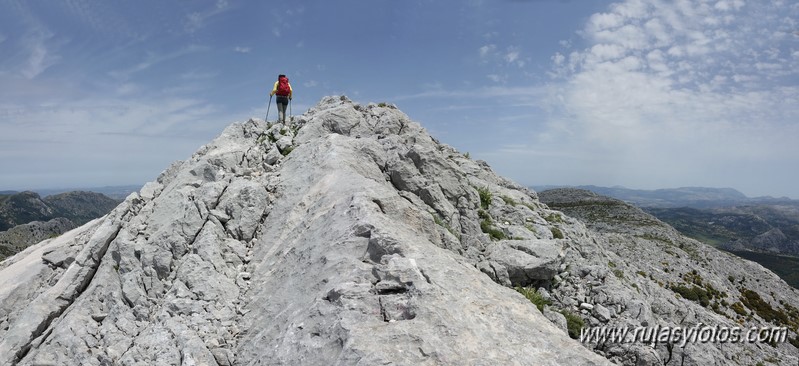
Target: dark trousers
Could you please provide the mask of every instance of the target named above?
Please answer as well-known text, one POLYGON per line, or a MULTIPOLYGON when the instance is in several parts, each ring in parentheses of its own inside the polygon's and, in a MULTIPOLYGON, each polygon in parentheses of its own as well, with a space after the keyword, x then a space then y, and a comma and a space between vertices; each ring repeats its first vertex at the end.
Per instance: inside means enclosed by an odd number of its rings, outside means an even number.
POLYGON ((286 115, 286 111, 289 101, 289 100, 287 96, 282 96, 278 95, 276 99, 276 103, 278 111, 278 121, 286 123, 285 122, 286 115))

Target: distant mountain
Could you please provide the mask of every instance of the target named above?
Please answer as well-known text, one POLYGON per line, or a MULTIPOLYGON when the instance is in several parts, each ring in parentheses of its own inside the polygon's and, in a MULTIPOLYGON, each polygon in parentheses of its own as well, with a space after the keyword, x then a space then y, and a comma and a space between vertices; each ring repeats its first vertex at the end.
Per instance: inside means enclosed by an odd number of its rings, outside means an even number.
MULTIPOLYGON (((605 187, 590 185, 585 185, 574 187, 568 187, 588 190, 598 194, 619 199, 639 207, 688 207, 701 208, 726 206, 752 202, 770 201, 769 202, 791 200, 787 198, 762 197, 751 198, 732 188, 685 187, 677 188, 649 190, 632 189, 621 187, 605 187)), ((537 186, 533 188, 537 191, 564 187, 566 186, 537 186)))
POLYGON ((0 196, 0 231, 5 231, 15 226, 28 223, 34 221, 48 220, 56 217, 53 209, 46 204, 37 193, 28 191, 18 193, 4 196, 0 196))
MULTIPOLYGON (((68 192, 81 191, 100 193, 113 199, 122 200, 130 194, 139 191, 142 185, 124 185, 120 186, 85 187, 75 188, 51 189, 39 189, 31 190, 44 197, 68 192)), ((11 191, 13 193, 17 193, 12 191, 11 191)))
POLYGON ((0 260, 48 237, 60 234, 75 227, 82 225, 109 212, 121 202, 96 192, 85 192, 81 191, 61 193, 42 198, 37 192, 26 191, 7 195, 0 195, 0 260))
POLYGON ((80 191, 56 194, 42 198, 37 192, 26 191, 9 195, 0 195, 0 231, 4 231, 18 225, 25 224, 35 221, 46 221, 61 217, 66 218, 78 225, 81 225, 108 212, 119 204, 120 200, 113 199, 100 193, 80 191))
POLYGON ((765 253, 799 255, 799 202, 775 204, 763 203, 701 209, 689 208, 661 208, 649 207, 644 210, 673 226, 685 235, 728 250, 740 251, 745 250, 765 253))
POLYGON ((795 287, 799 288, 799 271, 796 266, 799 261, 799 201, 786 198, 761 197, 750 198, 733 189, 727 188, 706 188, 694 187, 645 191, 616 187, 582 186, 587 190, 603 196, 611 197, 640 207, 647 213, 677 229, 681 234, 731 252, 737 255, 756 262, 772 270, 795 287))

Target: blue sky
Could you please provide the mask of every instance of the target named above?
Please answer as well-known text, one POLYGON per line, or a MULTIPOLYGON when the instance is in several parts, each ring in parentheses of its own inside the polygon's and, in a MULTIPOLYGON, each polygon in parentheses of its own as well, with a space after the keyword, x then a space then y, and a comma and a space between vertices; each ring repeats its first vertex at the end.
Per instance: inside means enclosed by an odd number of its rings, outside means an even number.
POLYGON ((524 185, 589 184, 647 189, 687 186, 734 187, 748 195, 799 196, 799 3, 793 1, 693 0, 645 0, 593 1, 562 0, 354 1, 153 1, 30 1, 0 0, 0 179, 0 190, 139 184, 155 179, 172 161, 185 159, 233 122, 266 115, 269 88, 280 72, 288 75, 296 92, 291 111, 299 115, 327 95, 346 95, 359 103, 392 102, 443 142, 490 163, 496 171, 524 185))

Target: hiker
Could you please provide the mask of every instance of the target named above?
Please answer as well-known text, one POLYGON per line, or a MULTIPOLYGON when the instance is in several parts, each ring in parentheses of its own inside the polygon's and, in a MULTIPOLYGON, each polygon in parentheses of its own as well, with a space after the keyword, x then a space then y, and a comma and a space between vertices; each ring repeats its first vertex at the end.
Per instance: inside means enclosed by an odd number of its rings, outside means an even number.
POLYGON ((276 103, 278 110, 278 121, 284 123, 285 123, 285 119, 286 109, 289 103, 292 98, 292 89, 288 79, 285 74, 280 74, 277 81, 275 83, 273 89, 270 94, 270 96, 277 94, 276 103))

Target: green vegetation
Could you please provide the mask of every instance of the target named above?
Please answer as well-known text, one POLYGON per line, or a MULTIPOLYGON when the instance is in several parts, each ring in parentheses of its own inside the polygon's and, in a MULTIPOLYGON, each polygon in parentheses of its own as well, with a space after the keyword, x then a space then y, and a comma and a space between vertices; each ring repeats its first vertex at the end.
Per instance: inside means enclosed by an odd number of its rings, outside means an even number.
POLYGON ((465 158, 470 159, 470 154, 471 153, 467 152, 464 154, 465 158))
POLYGON ((520 287, 516 286, 515 290, 523 295, 530 301, 535 304, 539 311, 543 312, 543 308, 545 305, 549 305, 552 303, 546 299, 533 288, 525 287, 520 287))
POLYGON ((652 241, 659 241, 668 244, 672 244, 673 246, 673 242, 670 239, 657 236, 647 233, 646 234, 640 235, 636 235, 636 237, 652 241))
POLYGON ((730 307, 735 313, 741 316, 747 316, 748 314, 744 308, 743 304, 740 302, 735 302, 737 303, 733 303, 730 307))
POLYGON ((744 305, 765 320, 773 323, 779 325, 791 326, 794 329, 796 329, 796 319, 792 323, 787 314, 780 310, 773 308, 769 303, 762 299, 758 293, 752 290, 745 288, 741 290, 742 301, 744 305))
POLYGON ((555 213, 551 213, 544 218, 547 222, 552 223, 560 223, 564 222, 562 217, 561 216, 561 215, 555 213))
POLYGON ((476 187, 476 189, 479 195, 482 209, 488 209, 492 201, 492 194, 487 187, 479 188, 481 187, 476 187))
POLYGON ((707 307, 710 303, 710 297, 707 291, 699 287, 694 285, 690 288, 683 285, 673 285, 669 288, 673 291, 679 294, 684 298, 688 300, 700 303, 703 307, 707 307))
POLYGON ((580 332, 585 325, 583 319, 578 315, 564 309, 561 313, 562 313, 566 319, 567 323, 568 334, 572 339, 576 339, 580 336, 580 332))
POLYGON ((506 235, 502 231, 497 229, 493 227, 493 223, 490 218, 487 218, 482 220, 480 224, 482 232, 487 233, 494 240, 501 240, 506 239, 506 235))
POLYGON ((507 204, 511 206, 515 206, 518 204, 513 199, 507 196, 503 195, 500 198, 507 204))
POLYGON ((799 288, 799 257, 764 253, 759 253, 747 251, 731 251, 731 253, 748 260, 756 262, 762 265, 772 271, 794 288, 799 288))
MULTIPOLYGON (((668 288, 679 294, 684 298, 699 303, 704 307, 708 307, 714 299, 719 300, 727 296, 726 293, 718 291, 708 283, 704 283, 702 277, 696 270, 692 270, 692 271, 681 276, 683 280, 691 287, 680 284, 671 284, 668 288)), ((714 304, 714 310, 717 310, 718 305, 714 304)))
POLYGON ((383 102, 382 102, 378 104, 378 107, 387 107, 387 103, 383 102))
POLYGON ((293 151, 294 147, 292 146, 288 147, 285 150, 281 151, 281 153, 283 156, 287 156, 288 155, 293 151))
POLYGON ((556 227, 555 227, 550 228, 550 229, 554 238, 557 239, 564 239, 565 237, 561 230, 560 229, 556 227))

